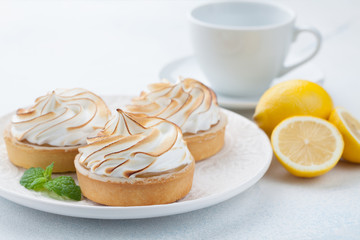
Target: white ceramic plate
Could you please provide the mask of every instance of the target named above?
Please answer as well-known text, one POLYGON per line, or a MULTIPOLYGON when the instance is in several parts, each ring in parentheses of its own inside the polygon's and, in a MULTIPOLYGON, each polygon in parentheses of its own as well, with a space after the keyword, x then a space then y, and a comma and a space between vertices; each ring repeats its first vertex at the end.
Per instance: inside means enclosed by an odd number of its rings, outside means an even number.
MULTIPOLYGON (((266 172, 270 164, 272 157, 272 150, 268 138, 254 123, 243 117, 237 114, 227 110, 223 110, 228 117, 229 122, 226 131, 225 142, 225 146, 219 153, 212 157, 196 164, 193 186, 189 194, 183 199, 177 202, 171 204, 147 206, 127 207, 110 207, 97 204, 89 200, 85 199, 78 202, 74 201, 62 201, 49 198, 37 192, 27 190, 18 183, 25 169, 16 167, 9 162, 2 134, 5 127, 9 121, 10 115, 5 116, 0 118, 0 196, 19 204, 25 206, 47 212, 63 215, 78 217, 104 219, 127 219, 146 218, 171 215, 187 212, 207 207, 224 201, 244 191, 257 182, 266 172)), ((126 101, 128 101, 128 97, 115 96, 103 98, 112 109, 123 106, 126 101)), ((76 174, 67 174, 74 178, 76 181, 76 174)))
MULTIPOLYGON (((185 78, 190 77, 201 81, 207 85, 211 86, 204 74, 197 63, 195 58, 192 56, 185 56, 187 57, 180 58, 170 62, 167 64, 160 70, 159 75, 160 79, 167 79, 172 82, 176 82, 180 76, 185 78)), ((280 78, 275 79, 272 83, 272 85, 285 80, 294 79, 304 79, 312 81, 322 85, 325 77, 323 72, 315 65, 311 61, 305 65, 298 68, 285 75, 280 78)), ((255 108, 260 97, 261 96, 256 96, 251 98, 243 97, 231 97, 223 95, 217 93, 218 101, 221 106, 229 108, 238 109, 251 109, 255 108)))

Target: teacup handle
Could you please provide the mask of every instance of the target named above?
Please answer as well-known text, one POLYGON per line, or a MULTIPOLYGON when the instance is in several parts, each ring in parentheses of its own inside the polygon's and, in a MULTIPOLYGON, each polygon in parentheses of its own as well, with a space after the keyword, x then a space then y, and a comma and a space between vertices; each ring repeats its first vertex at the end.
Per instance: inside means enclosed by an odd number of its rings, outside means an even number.
POLYGON ((296 63, 289 66, 283 66, 283 67, 279 74, 279 77, 282 76, 292 70, 307 62, 313 58, 318 52, 320 49, 322 41, 322 37, 320 33, 317 29, 313 27, 304 26, 302 27, 295 27, 294 35, 293 40, 295 41, 299 34, 303 32, 307 32, 312 34, 315 36, 316 40, 316 46, 312 53, 303 59, 296 63))

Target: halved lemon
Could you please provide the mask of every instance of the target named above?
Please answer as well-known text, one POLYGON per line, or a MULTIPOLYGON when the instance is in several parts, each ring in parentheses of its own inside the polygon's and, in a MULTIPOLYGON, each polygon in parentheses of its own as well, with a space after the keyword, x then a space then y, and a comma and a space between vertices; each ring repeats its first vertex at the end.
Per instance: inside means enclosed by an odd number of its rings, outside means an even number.
POLYGON ((280 163, 291 173, 296 176, 303 177, 313 177, 321 175, 332 169, 340 159, 344 148, 344 142, 341 134, 335 126, 329 122, 320 118, 309 116, 294 116, 286 119, 276 126, 271 136, 271 141, 274 152, 280 163))
POLYGON ((336 107, 332 112, 330 116, 329 121, 333 123, 337 127, 341 133, 343 137, 345 144, 343 155, 342 154, 343 159, 351 162, 360 163, 360 122, 354 117, 344 108, 336 107))

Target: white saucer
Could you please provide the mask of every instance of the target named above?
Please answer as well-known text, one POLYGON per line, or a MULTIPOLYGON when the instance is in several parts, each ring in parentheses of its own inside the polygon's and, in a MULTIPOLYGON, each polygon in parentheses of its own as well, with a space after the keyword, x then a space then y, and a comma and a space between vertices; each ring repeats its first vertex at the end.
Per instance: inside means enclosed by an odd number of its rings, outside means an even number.
MULTIPOLYGON (((187 56, 175 60, 171 62, 166 65, 160 70, 159 75, 160 79, 164 78, 170 80, 168 81, 176 82, 180 76, 185 78, 190 77, 198 80, 204 83, 209 86, 212 86, 207 80, 193 56, 187 56)), ((272 85, 285 80, 294 79, 304 79, 315 82, 322 85, 325 78, 324 73, 315 65, 311 61, 305 65, 287 74, 280 78, 275 79, 272 83, 272 85)), ((218 94, 217 92, 218 101, 221 106, 229 108, 238 109, 251 109, 255 108, 260 97, 261 96, 257 96, 252 98, 240 97, 230 97, 218 94)))

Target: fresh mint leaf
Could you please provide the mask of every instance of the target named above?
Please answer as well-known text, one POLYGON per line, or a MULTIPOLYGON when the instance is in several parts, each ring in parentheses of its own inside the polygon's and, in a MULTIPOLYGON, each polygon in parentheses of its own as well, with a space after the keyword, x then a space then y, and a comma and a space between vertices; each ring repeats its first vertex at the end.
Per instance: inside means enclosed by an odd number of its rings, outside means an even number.
POLYGON ((47 178, 43 177, 39 177, 41 178, 36 178, 31 184, 29 188, 30 189, 37 191, 39 191, 43 189, 44 189, 44 183, 46 183, 48 181, 47 178))
POLYGON ((41 168, 33 168, 33 167, 25 171, 20 181, 20 184, 26 188, 29 189, 34 189, 31 187, 33 187, 32 185, 35 180, 39 178, 43 178, 44 176, 44 170, 41 168))
POLYGON ((51 177, 54 164, 55 163, 52 163, 45 169, 44 176, 47 180, 51 180, 52 179, 51 177))
POLYGON ((72 177, 68 176, 61 176, 54 179, 51 177, 54 164, 52 162, 45 170, 41 168, 31 168, 25 171, 19 183, 26 188, 31 190, 47 192, 48 195, 57 199, 66 199, 81 200, 81 192, 80 187, 76 185, 72 177))
POLYGON ((80 187, 76 185, 72 177, 68 176, 60 176, 45 183, 44 186, 47 190, 55 192, 57 195, 78 201, 81 200, 81 192, 80 187))

